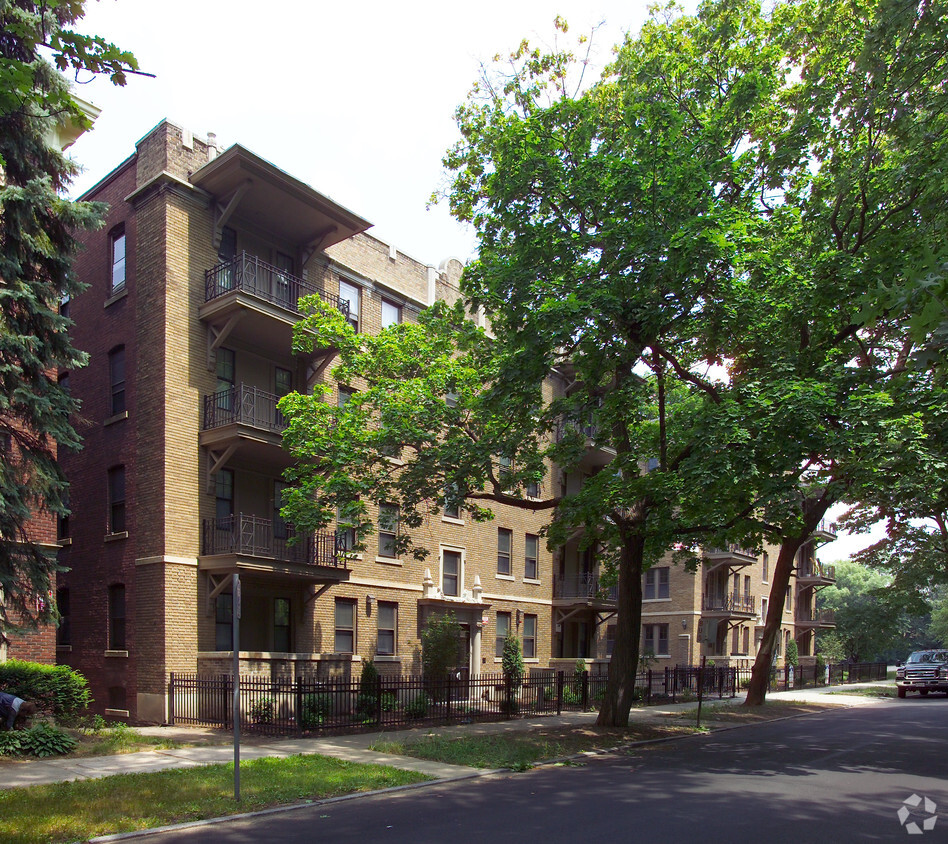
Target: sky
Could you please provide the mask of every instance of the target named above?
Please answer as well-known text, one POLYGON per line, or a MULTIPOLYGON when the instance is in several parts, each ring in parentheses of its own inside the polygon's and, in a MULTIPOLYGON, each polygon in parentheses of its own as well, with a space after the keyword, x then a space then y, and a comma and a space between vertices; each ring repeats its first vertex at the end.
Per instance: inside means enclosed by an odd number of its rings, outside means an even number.
POLYGON ((644 1, 484 0, 478 4, 413 2, 395 3, 372 0, 351 5, 293 0, 209 2, 205 0, 89 0, 81 30, 102 36, 136 55, 141 68, 157 78, 131 77, 126 88, 114 88, 106 79, 76 86, 78 94, 104 110, 93 128, 68 151, 85 170, 74 186, 74 196, 89 188, 134 151, 134 144, 164 117, 203 137, 213 131, 224 148, 238 142, 376 225, 370 232, 422 262, 436 265, 451 255, 465 261, 474 251, 474 233, 451 219, 445 203, 427 211, 428 198, 446 182, 440 159, 458 136, 453 114, 478 76, 480 65, 512 51, 524 37, 539 45, 553 45, 555 16, 563 16, 570 25, 566 45, 596 26, 591 58, 601 68, 626 31, 637 31, 647 15, 644 1))
MULTIPOLYGON (((576 37, 591 34, 590 61, 596 75, 627 32, 636 33, 647 16, 647 3, 637 0, 483 0, 479 4, 365 1, 351 6, 317 0, 272 0, 268 2, 181 0, 89 0, 80 30, 101 36, 136 54, 141 68, 156 77, 130 77, 126 88, 116 88, 105 79, 78 79, 77 94, 103 109, 93 128, 67 152, 83 169, 71 192, 78 197, 134 152, 134 144, 164 117, 204 138, 213 131, 222 147, 239 143, 373 223, 371 233, 423 263, 437 265, 449 256, 467 260, 475 250, 474 232, 451 219, 445 202, 429 208, 429 197, 446 183, 441 158, 458 137, 454 114, 479 76, 481 66, 515 49, 523 38, 549 49, 557 42, 580 52, 576 37), (555 36, 553 21, 559 15, 569 23, 569 33, 555 36)), ((819 549, 823 561, 840 560, 879 537, 843 537, 819 549)), ((693 10, 694 0, 682 4, 693 10)))

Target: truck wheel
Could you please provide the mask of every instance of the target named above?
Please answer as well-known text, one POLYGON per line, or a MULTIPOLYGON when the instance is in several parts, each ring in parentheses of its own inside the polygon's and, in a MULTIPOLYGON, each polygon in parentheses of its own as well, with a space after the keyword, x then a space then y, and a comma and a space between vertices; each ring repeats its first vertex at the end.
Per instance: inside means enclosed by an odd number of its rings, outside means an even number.
POLYGON ((898 687, 897 690, 897 694, 898 698, 902 699, 906 698, 906 689, 902 687, 898 687))
POLYGON ((919 689, 919 694, 924 697, 928 695, 929 690, 925 689, 921 689, 920 691, 919 689))

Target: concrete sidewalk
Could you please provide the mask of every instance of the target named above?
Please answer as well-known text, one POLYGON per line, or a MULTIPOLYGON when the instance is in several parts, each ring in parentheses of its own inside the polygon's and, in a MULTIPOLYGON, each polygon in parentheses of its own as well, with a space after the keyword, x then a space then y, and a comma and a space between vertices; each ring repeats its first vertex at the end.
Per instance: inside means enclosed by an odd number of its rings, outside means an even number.
MULTIPOLYGON (((449 737, 511 733, 537 729, 595 724, 596 713, 571 713, 506 721, 413 728, 409 730, 338 735, 320 738, 303 738, 241 744, 241 761, 298 754, 319 754, 357 762, 375 763, 423 773, 441 781, 483 775, 483 770, 380 753, 367 749, 381 737, 410 741, 432 734, 449 737)), ((14 760, 0 767, 0 788, 11 788, 76 780, 91 779, 126 773, 137 773, 233 762, 233 748, 230 743, 162 750, 153 750, 108 756, 81 758, 64 757, 44 760, 14 760)), ((858 695, 830 694, 845 689, 886 684, 881 682, 773 693, 767 699, 851 706, 885 703, 886 699, 858 695)), ((138 729, 142 734, 163 736, 173 741, 184 742, 225 735, 219 731, 188 728, 151 727, 138 729)), ((632 709, 629 722, 645 722, 696 709, 697 701, 632 709)), ((740 705, 745 697, 740 695, 732 699, 706 699, 705 705, 740 705)))

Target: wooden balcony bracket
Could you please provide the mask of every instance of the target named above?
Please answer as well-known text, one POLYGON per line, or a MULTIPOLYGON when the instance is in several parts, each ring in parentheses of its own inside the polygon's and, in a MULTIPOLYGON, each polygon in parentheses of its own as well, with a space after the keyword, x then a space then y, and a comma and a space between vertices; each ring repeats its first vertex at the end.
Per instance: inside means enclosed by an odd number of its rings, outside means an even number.
POLYGON ((310 587, 307 595, 304 600, 304 605, 314 601, 315 601, 329 589, 334 583, 324 583, 318 589, 315 584, 310 587))
POLYGON ((215 611, 215 606, 214 602, 217 596, 232 583, 232 576, 229 574, 215 575, 209 572, 207 575, 208 581, 208 590, 206 604, 206 615, 209 616, 213 615, 215 611))
POLYGON ((239 311, 229 317, 226 323, 219 327, 208 324, 207 345, 207 367, 208 371, 214 371, 216 368, 216 351, 226 340, 237 324, 245 315, 245 311, 239 311))
POLYGON ((215 203, 214 208, 214 216, 213 245, 215 249, 219 248, 222 237, 222 230, 238 207, 241 200, 251 186, 252 182, 248 179, 238 186, 233 195, 229 200, 226 205, 219 203, 215 203))
POLYGON ((222 452, 217 452, 212 449, 207 449, 207 456, 208 460, 207 465, 207 477, 206 492, 213 493, 215 489, 215 476, 231 457, 238 448, 238 444, 231 444, 222 452))

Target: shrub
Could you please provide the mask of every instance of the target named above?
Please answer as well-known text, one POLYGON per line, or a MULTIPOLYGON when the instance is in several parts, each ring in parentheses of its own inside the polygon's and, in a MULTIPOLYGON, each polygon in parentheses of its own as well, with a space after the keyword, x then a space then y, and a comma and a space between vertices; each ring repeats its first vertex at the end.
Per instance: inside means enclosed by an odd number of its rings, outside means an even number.
POLYGON ((356 713, 364 719, 374 719, 376 712, 376 697, 380 682, 379 673, 371 658, 362 664, 359 692, 356 703, 356 713))
POLYGON ((791 638, 787 643, 785 660, 787 665, 793 666, 795 668, 799 665, 799 656, 797 642, 791 638))
POLYGON ((250 715, 252 722, 260 724, 269 724, 273 721, 275 710, 275 705, 273 699, 268 697, 261 697, 254 701, 250 708, 250 715))
POLYGON ((460 627, 453 613, 448 612, 442 615, 433 615, 428 618, 422 631, 422 665, 425 678, 436 683, 445 681, 452 669, 456 666, 458 654, 460 627))
POLYGON ((332 702, 330 696, 325 694, 308 694, 303 697, 300 718, 300 727, 305 730, 311 730, 323 725, 330 715, 332 710, 332 702))
POLYGON ((381 708, 383 712, 391 712, 397 710, 398 706, 398 698, 393 692, 388 691, 381 693, 381 708))
POLYGON ((502 656, 502 666, 503 672, 510 680, 514 685, 518 685, 522 680, 525 671, 520 640, 516 637, 508 634, 504 641, 502 656))
POLYGON ((574 668, 574 673, 578 679, 581 679, 582 675, 586 673, 588 669, 585 659, 581 658, 577 658, 574 668))
POLYGON ((81 674, 65 665, 45 665, 17 660, 10 660, 0 664, 0 689, 36 704, 39 709, 58 718, 77 715, 85 711, 92 702, 87 681, 81 674))
POLYGON ((405 704, 404 710, 406 718, 419 719, 427 716, 430 703, 430 697, 424 692, 418 692, 410 699, 405 704))
POLYGON ((15 756, 30 755, 42 758, 69 753, 73 750, 77 742, 74 738, 58 728, 49 724, 42 722, 26 730, 13 731, 0 733, 0 755, 15 756))

